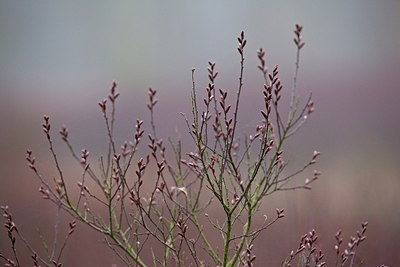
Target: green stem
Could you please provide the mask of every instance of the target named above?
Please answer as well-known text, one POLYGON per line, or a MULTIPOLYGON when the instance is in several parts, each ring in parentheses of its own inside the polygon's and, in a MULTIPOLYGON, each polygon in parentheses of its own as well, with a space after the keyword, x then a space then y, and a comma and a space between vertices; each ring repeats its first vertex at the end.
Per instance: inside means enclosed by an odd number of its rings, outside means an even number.
POLYGON ((217 262, 217 265, 221 264, 221 260, 213 249, 211 245, 208 241, 204 234, 204 233, 198 220, 198 218, 197 214, 193 213, 192 215, 193 219, 193 221, 200 234, 200 237, 205 245, 207 250, 209 254, 213 259, 216 264, 217 262))
POLYGON ((228 260, 230 244, 231 240, 232 222, 231 218, 231 214, 228 213, 227 216, 227 230, 225 236, 223 261, 222 265, 223 267, 228 266, 228 260))
POLYGON ((236 250, 236 252, 233 258, 229 261, 228 266, 234 266, 238 259, 245 243, 246 242, 246 238, 250 230, 253 217, 252 216, 252 210, 249 210, 248 212, 248 216, 246 226, 244 231, 243 232, 243 237, 242 237, 239 245, 236 250))

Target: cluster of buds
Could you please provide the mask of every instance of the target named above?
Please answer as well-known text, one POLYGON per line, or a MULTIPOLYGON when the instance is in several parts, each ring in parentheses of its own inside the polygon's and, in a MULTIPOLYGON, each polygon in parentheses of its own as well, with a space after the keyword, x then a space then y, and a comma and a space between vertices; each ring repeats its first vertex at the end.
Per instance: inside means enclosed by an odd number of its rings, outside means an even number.
POLYGON ((179 235, 183 238, 185 237, 188 227, 188 225, 183 221, 182 217, 180 217, 177 222, 177 227, 179 228, 180 232, 177 234, 179 235))
POLYGON ((280 93, 283 87, 279 78, 278 77, 278 73, 279 73, 278 69, 278 65, 275 65, 273 70, 272 74, 269 74, 269 78, 271 82, 271 87, 273 87, 275 86, 274 92, 275 96, 275 100, 274 104, 277 105, 281 97, 280 93))
POLYGON ((278 208, 276 209, 277 217, 278 218, 283 218, 285 216, 284 213, 284 209, 280 209, 278 208))
POLYGON ((150 144, 149 142, 148 146, 150 149, 152 153, 152 156, 155 158, 157 158, 156 154, 158 147, 156 143, 156 139, 151 135, 149 133, 148 137, 150 141, 150 144))
POLYGON ((34 267, 41 267, 39 264, 39 258, 37 254, 35 253, 31 256, 33 260, 34 267))
POLYGON ((49 122, 49 116, 45 115, 44 116, 44 123, 42 124, 43 130, 45 133, 48 139, 50 139, 50 130, 51 126, 49 122))
MULTIPOLYGON (((13 234, 13 232, 17 232, 18 234, 18 229, 13 221, 12 216, 9 212, 8 210, 8 206, 2 206, 0 207, 3 211, 3 217, 5 220, 4 227, 6 228, 8 236, 11 242, 12 249, 14 253, 15 257, 16 257, 16 249, 15 242, 16 244, 16 239, 13 234)), ((18 263, 18 259, 16 258, 16 262, 6 257, 0 253, 0 259, 2 259, 6 261, 5 266, 9 266, 16 267, 21 265, 18 263)))
POLYGON ((299 244, 299 245, 296 251, 293 250, 291 251, 289 259, 287 261, 284 266, 286 267, 290 267, 291 266, 290 262, 299 254, 306 249, 305 248, 305 247, 302 241, 299 244))
POLYGON ((117 165, 118 167, 119 165, 119 163, 121 158, 121 154, 114 154, 113 160, 114 160, 117 165))
POLYGON ((114 103, 116 99, 120 94, 119 92, 116 92, 117 83, 114 81, 113 80, 112 86, 110 90, 110 95, 108 97, 112 103, 114 103))
POLYGON ((200 174, 199 163, 198 165, 197 160, 192 160, 188 162, 187 160, 183 159, 182 158, 181 163, 187 166, 193 170, 195 172, 199 174, 200 174))
MULTIPOLYGON (((196 153, 191 152, 187 154, 189 156, 190 160, 188 160, 182 159, 181 162, 183 164, 190 168, 193 172, 200 176, 201 176, 202 172, 201 163, 198 161, 202 161, 201 160, 200 156, 196 153)), ((211 161, 209 162, 209 166, 212 170, 214 166, 214 164, 213 159, 211 159, 211 161)), ((213 170, 214 175, 215 174, 215 170, 213 170)))
POLYGON ((141 197, 137 196, 136 195, 132 190, 128 193, 130 193, 129 199, 131 200, 131 203, 136 205, 137 206, 141 205, 140 204, 140 198, 141 197))
POLYGON ((307 113, 308 115, 312 113, 312 111, 313 113, 315 109, 314 108, 314 104, 313 100, 310 99, 308 103, 307 104, 307 113))
POLYGON ((14 222, 13 223, 12 215, 9 213, 8 206, 2 206, 0 207, 3 211, 3 217, 6 221, 4 224, 4 226, 7 230, 8 236, 14 246, 16 240, 14 236, 13 235, 13 231, 18 232, 18 230, 14 222))
POLYGON ((320 157, 320 152, 315 150, 313 153, 313 155, 312 160, 308 163, 311 165, 316 163, 316 160, 319 155, 320 157))
MULTIPOLYGON (((207 111, 204 111, 201 118, 202 122, 206 122, 211 119, 211 115, 209 111, 210 107, 211 100, 215 100, 215 95, 214 97, 215 91, 215 80, 218 75, 218 72, 215 72, 215 64, 217 63, 209 61, 209 63, 208 61, 209 67, 207 68, 209 81, 207 88, 206 86, 207 95, 208 96, 203 99, 207 111)), ((218 122, 218 114, 216 114, 216 119, 218 122)))
POLYGON ((335 237, 337 244, 334 246, 336 254, 337 254, 337 257, 340 253, 340 247, 343 241, 343 239, 341 237, 341 230, 338 230, 335 236, 335 237))
POLYGON ((269 116, 271 112, 272 107, 271 109, 272 90, 272 86, 270 85, 264 84, 264 89, 263 93, 264 95, 264 100, 266 112, 262 110, 261 111, 262 114, 265 120, 265 122, 268 122, 269 120, 269 116))
POLYGON ((42 195, 43 199, 49 199, 50 197, 50 192, 47 188, 46 190, 43 186, 40 186, 38 190, 42 195))
POLYGON ((206 88, 207 94, 207 98, 204 99, 204 102, 206 106, 209 106, 210 102, 214 99, 214 97, 213 93, 215 89, 215 80, 218 75, 218 72, 214 72, 216 63, 214 62, 208 61, 209 67, 207 68, 209 81, 208 85, 206 88))
POLYGON ((266 132, 266 128, 265 125, 264 125, 260 124, 262 125, 257 125, 256 128, 256 134, 254 136, 252 135, 249 136, 249 140, 252 141, 256 138, 260 137, 260 141, 263 141, 263 138, 266 132))
POLYGON ((26 153, 27 153, 26 161, 27 160, 29 164, 29 166, 28 164, 29 168, 30 168, 35 172, 37 172, 37 170, 35 166, 35 159, 32 155, 32 151, 31 149, 27 149, 26 153))
POLYGON ((304 188, 307 189, 311 189, 311 183, 312 183, 318 179, 319 179, 319 178, 321 174, 321 172, 316 170, 314 170, 313 175, 314 176, 310 179, 307 178, 305 181, 304 188))
POLYGON ((216 63, 214 62, 208 61, 209 67, 207 68, 208 72, 208 77, 210 81, 209 85, 208 83, 208 88, 210 88, 206 91, 212 91, 214 89, 214 85, 216 77, 218 76, 218 72, 214 72, 215 66, 216 63))
POLYGON ((146 158, 146 163, 145 160, 142 158, 140 158, 140 159, 137 163, 138 170, 136 170, 136 174, 138 178, 137 187, 137 192, 139 192, 143 182, 142 178, 144 174, 146 168, 149 161, 149 157, 146 158))
POLYGON ((307 249, 311 251, 311 253, 315 252, 316 248, 315 247, 316 242, 318 238, 318 235, 317 235, 315 230, 313 228, 309 233, 302 236, 301 241, 307 249))
POLYGON ((73 221, 69 222, 69 230, 68 235, 70 235, 74 232, 77 225, 77 223, 74 219, 73 221))
POLYGON ((217 160, 217 156, 214 154, 212 154, 209 162, 208 167, 212 172, 215 177, 216 172, 215 167, 215 163, 217 160))
MULTIPOLYGON (((159 151, 159 153, 163 160, 161 161, 164 162, 166 161, 165 156, 165 151, 166 149, 164 145, 163 144, 163 140, 161 139, 156 140, 151 134, 148 135, 150 142, 148 145, 149 149, 150 147, 152 157, 157 161, 159 161, 156 152, 159 151)), ((161 168, 161 162, 158 162, 158 171, 160 171, 159 175, 165 167, 161 168)), ((147 156, 147 162, 149 162, 149 156, 147 156)))
POLYGON ((82 195, 86 194, 83 192, 86 192, 90 194, 89 188, 81 182, 79 180, 77 183, 78 187, 82 190, 80 190, 80 194, 82 195))
POLYGON ((65 195, 65 186, 63 182, 61 181, 63 180, 60 180, 56 181, 55 189, 60 198, 64 197, 65 195))
POLYGON ((107 99, 104 99, 99 102, 98 103, 98 104, 100 107, 103 114, 105 115, 106 109, 106 107, 107 99))
POLYGON ((137 119, 136 122, 135 129, 134 140, 129 142, 125 141, 124 142, 120 147, 123 158, 126 158, 129 154, 133 154, 136 150, 139 143, 144 133, 144 130, 141 129, 142 123, 143 125, 143 120, 141 120, 137 119))
POLYGON ((244 261, 245 265, 245 267, 252 267, 254 266, 253 262, 255 261, 256 257, 255 255, 252 255, 253 244, 250 245, 246 248, 245 253, 246 257, 244 261))
POLYGON ((89 155, 89 151, 86 149, 82 149, 81 151, 81 155, 80 162, 82 165, 86 165, 87 163, 87 159, 89 155))
POLYGON ((142 158, 137 162, 138 170, 137 169, 136 174, 139 178, 143 175, 146 168, 148 162, 144 162, 144 159, 142 158))
POLYGON ((136 122, 135 129, 136 129, 134 139, 135 144, 130 146, 132 146, 133 149, 138 143, 139 143, 144 133, 144 130, 141 129, 142 123, 143 125, 143 120, 139 120, 139 118, 136 122))
POLYGON ((151 111, 153 110, 154 106, 158 103, 158 99, 155 98, 156 92, 158 91, 151 89, 153 88, 149 88, 148 93, 150 101, 147 105, 148 109, 151 111))
POLYGON ((244 37, 244 32, 242 31, 240 35, 237 40, 238 40, 239 44, 237 49, 238 49, 239 54, 243 57, 244 49, 245 46, 247 42, 245 38, 244 37))
POLYGON ((270 140, 266 142, 266 144, 264 148, 264 152, 263 152, 265 156, 269 151, 273 150, 272 149, 274 144, 274 139, 272 137, 269 139, 270 140))
MULTIPOLYGON (((360 244, 362 242, 366 239, 366 235, 365 234, 367 229, 368 223, 367 221, 361 223, 361 231, 357 231, 355 236, 351 236, 349 241, 348 246, 342 253, 341 258, 342 266, 350 257, 354 257, 356 249, 360 244)), ((340 253, 340 244, 341 246, 343 240, 341 237, 341 231, 338 231, 335 237, 336 237, 337 244, 334 246, 337 255, 341 254, 340 253)))
POLYGON ((231 106, 226 104, 227 94, 227 92, 222 89, 219 89, 220 95, 220 101, 219 103, 224 112, 225 115, 227 115, 231 107, 231 106))
POLYGON ((59 132, 61 136, 63 141, 67 142, 68 134, 68 130, 65 125, 62 125, 59 131, 59 132))
POLYGON ((60 267, 63 265, 55 260, 52 260, 52 263, 54 267, 60 267))
POLYGON ((112 179, 116 181, 117 183, 120 179, 121 175, 120 168, 113 168, 112 179))
POLYGON ((166 186, 165 182, 162 181, 159 186, 158 184, 156 187, 156 191, 162 193, 164 190, 166 186))
POLYGON ((159 149, 159 152, 162 158, 165 159, 165 151, 166 149, 164 145, 163 144, 163 139, 160 138, 156 143, 159 149))
POLYGON ((233 194, 233 199, 232 197, 231 204, 233 205, 240 199, 237 193, 235 191, 233 194))
MULTIPOLYGON (((108 97, 112 103, 114 103, 116 99, 119 95, 119 92, 116 92, 116 89, 117 85, 115 81, 113 81, 110 91, 110 95, 108 97)), ((106 115, 106 107, 107 99, 104 99, 99 102, 98 103, 104 116, 106 115)))
POLYGON ((162 173, 165 167, 164 161, 160 161, 162 162, 157 162, 157 167, 158 167, 157 171, 157 175, 160 176, 162 173))
MULTIPOLYGON (((308 258, 307 262, 305 266, 310 266, 310 260, 312 260, 316 266, 320 267, 325 266, 326 262, 322 261, 325 255, 323 254, 321 250, 317 250, 316 244, 317 242, 318 236, 315 231, 314 229, 309 232, 309 233, 302 236, 300 244, 298 249, 296 253, 297 254, 306 249, 308 252, 308 258)), ((293 254, 293 250, 291 254, 292 256, 293 254)))
POLYGON ((231 108, 231 105, 226 104, 227 96, 227 92, 221 89, 219 89, 220 96, 220 100, 219 103, 223 111, 225 119, 224 124, 225 122, 226 133, 223 132, 222 129, 218 128, 217 125, 213 125, 214 129, 215 130, 217 134, 217 138, 221 137, 225 140, 229 138, 233 132, 232 123, 233 122, 232 118, 228 120, 228 114, 231 108))
POLYGON ((282 157, 283 151, 281 150, 276 152, 276 158, 273 166, 275 167, 276 166, 280 169, 282 169, 283 168, 285 164, 284 165, 284 161, 282 157))
POLYGON ((296 23, 294 32, 295 34, 295 38, 293 39, 295 44, 296 44, 297 48, 300 50, 305 44, 302 40, 301 32, 303 28, 303 27, 297 24, 296 23))
POLYGON ((265 52, 261 47, 257 52, 258 60, 259 58, 260 63, 257 67, 263 72, 264 76, 266 76, 268 72, 265 60, 264 57, 265 59, 265 52))
POLYGON ((130 150, 128 144, 127 140, 126 142, 125 140, 124 143, 120 146, 121 152, 121 153, 124 159, 125 158, 130 154, 130 150))

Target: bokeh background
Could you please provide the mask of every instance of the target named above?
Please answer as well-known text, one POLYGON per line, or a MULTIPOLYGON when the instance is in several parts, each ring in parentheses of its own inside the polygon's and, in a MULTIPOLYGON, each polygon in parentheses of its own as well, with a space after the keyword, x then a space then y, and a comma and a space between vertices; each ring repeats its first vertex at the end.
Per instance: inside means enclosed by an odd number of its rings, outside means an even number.
MULTIPOLYGON (((268 67, 279 64, 287 99, 292 83, 295 58, 295 47, 292 40, 294 23, 304 25, 303 35, 306 45, 302 51, 298 94, 304 98, 312 91, 316 110, 307 124, 290 142, 287 156, 295 167, 307 162, 314 148, 322 152, 317 168, 322 171, 322 175, 311 191, 284 193, 265 204, 266 213, 273 214, 275 207, 285 208, 286 216, 283 222, 276 225, 259 240, 256 246, 257 266, 275 266, 296 247, 302 234, 314 228, 320 233, 322 249, 332 256, 335 230, 342 229, 345 240, 358 229, 361 221, 369 221, 368 237, 359 254, 366 262, 364 266, 376 266, 384 263, 390 266, 399 266, 400 238, 400 164, 399 160, 400 138, 400 0, 314 1, 44 1, 16 1, 0 0, 0 203, 9 205, 16 221, 27 238, 36 242, 38 227, 49 241, 56 211, 52 205, 42 200, 37 191, 39 184, 25 163, 25 150, 29 147, 34 150, 39 164, 50 177, 55 173, 41 128, 43 114, 50 115, 54 131, 63 123, 67 125, 77 149, 88 147, 93 158, 99 157, 106 149, 106 135, 97 102, 107 96, 112 79, 118 82, 121 95, 118 113, 117 136, 121 142, 132 134, 136 118, 149 119, 145 105, 149 86, 157 90, 160 101, 156 118, 161 136, 180 137, 189 145, 188 134, 179 111, 190 113, 191 68, 196 67, 197 88, 204 89, 207 81, 206 70, 208 60, 216 61, 219 74, 217 86, 232 92, 236 89, 239 70, 239 58, 236 51, 236 38, 243 29, 247 39, 245 81, 240 119, 243 131, 250 131, 258 120, 258 110, 261 106, 262 79, 257 69, 256 49, 262 47, 266 50, 268 67)), ((79 235, 73 236, 63 261, 65 266, 109 266, 120 261, 100 243, 100 237, 81 225, 79 235)), ((62 143, 57 141, 55 146, 68 171, 74 176, 74 168, 62 143)), ((10 254, 6 235, 3 230, 0 235, 0 251, 10 254)), ((303 173, 298 180, 302 181, 311 173, 303 173)))

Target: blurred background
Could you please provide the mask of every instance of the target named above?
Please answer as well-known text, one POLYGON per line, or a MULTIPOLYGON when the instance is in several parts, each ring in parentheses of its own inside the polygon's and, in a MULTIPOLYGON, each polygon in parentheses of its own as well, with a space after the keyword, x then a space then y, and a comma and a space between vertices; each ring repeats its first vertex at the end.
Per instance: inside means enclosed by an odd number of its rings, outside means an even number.
MULTIPOLYGON (((369 221, 368 236, 359 253, 367 266, 399 266, 398 254, 400 246, 400 164, 398 155, 400 147, 400 0, 379 1, 369 0, 344 1, 113 1, 13 1, 1 0, 0 8, 0 204, 9 206, 19 227, 29 240, 37 242, 37 228, 51 241, 56 208, 41 198, 37 190, 39 183, 27 166, 24 150, 32 147, 39 165, 49 179, 56 174, 41 127, 43 114, 49 114, 55 135, 60 124, 66 124, 77 150, 89 148, 93 161, 106 151, 106 133, 97 102, 107 96, 112 81, 116 79, 121 96, 118 103, 117 137, 121 142, 131 137, 136 117, 148 121, 149 115, 145 106, 149 86, 157 90, 158 103, 156 117, 161 137, 180 137, 190 150, 190 139, 180 112, 190 113, 191 70, 195 66, 197 88, 204 89, 207 82, 206 69, 208 60, 216 61, 219 74, 216 86, 234 93, 237 87, 239 71, 239 57, 236 50, 238 34, 244 29, 247 41, 244 85, 240 119, 242 132, 251 131, 259 120, 258 110, 262 107, 262 77, 257 68, 257 48, 264 48, 269 69, 278 63, 284 86, 284 97, 287 101, 292 83, 296 51, 292 39, 295 22, 304 25, 303 37, 306 44, 302 51, 297 93, 304 99, 312 91, 316 110, 306 125, 291 139, 286 155, 294 167, 302 166, 316 149, 322 152, 317 167, 323 174, 311 190, 282 193, 265 204, 265 213, 273 215, 276 207, 285 209, 286 218, 263 235, 256 244, 257 266, 278 266, 281 260, 297 247, 301 235, 314 228, 321 234, 321 247, 333 263, 334 234, 341 228, 345 241, 359 229, 361 221, 369 221)), ((108 266, 121 263, 100 241, 101 237, 91 232, 83 225, 79 225, 79 234, 72 237, 63 261, 65 266, 108 266)), ((80 174, 62 143, 57 139, 55 146, 72 181, 80 174)), ((0 232, 0 251, 11 256, 5 231, 0 232)), ((311 175, 311 171, 299 175, 300 182, 311 175)))

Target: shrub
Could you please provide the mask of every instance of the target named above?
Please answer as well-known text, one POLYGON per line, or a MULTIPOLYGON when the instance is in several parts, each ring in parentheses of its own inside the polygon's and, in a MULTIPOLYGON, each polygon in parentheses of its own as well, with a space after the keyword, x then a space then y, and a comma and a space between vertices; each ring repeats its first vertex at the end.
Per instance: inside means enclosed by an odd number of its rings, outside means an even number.
MULTIPOLYGON (((0 254, 6 266, 21 266, 15 245, 17 237, 25 244, 32 256, 34 266, 61 266, 61 257, 68 241, 79 222, 102 234, 106 243, 127 266, 190 266, 253 266, 256 258, 253 251, 253 242, 268 228, 284 218, 284 209, 277 208, 274 218, 265 217, 262 224, 255 223, 260 213, 259 207, 265 198, 276 192, 300 189, 311 189, 311 184, 319 178, 320 172, 315 170, 313 176, 300 183, 295 180, 296 176, 315 164, 320 152, 314 151, 301 169, 288 174, 284 171, 288 165, 285 161, 283 147, 287 140, 301 128, 315 109, 311 95, 302 107, 296 89, 300 58, 300 52, 304 45, 301 35, 302 27, 296 24, 294 42, 297 49, 296 66, 287 119, 282 115, 281 98, 283 85, 279 78, 279 69, 277 65, 270 70, 266 66, 264 49, 258 49, 259 69, 264 79, 262 90, 264 105, 258 115, 259 121, 253 133, 240 137, 238 131, 238 117, 243 86, 244 54, 246 40, 243 31, 238 38, 238 52, 240 60, 240 73, 238 86, 231 104, 228 98, 228 92, 215 86, 218 74, 215 62, 208 62, 208 83, 204 99, 199 100, 194 75, 196 70, 192 69, 191 116, 183 115, 195 149, 188 153, 183 153, 180 141, 169 143, 174 157, 167 157, 167 145, 158 135, 154 119, 157 103, 156 90, 148 89, 149 101, 147 105, 150 115, 149 123, 150 129, 146 136, 142 120, 137 120, 132 140, 123 142, 119 149, 114 135, 116 102, 119 96, 117 85, 114 81, 108 97, 98 103, 104 120, 108 137, 108 150, 106 158, 100 157, 100 169, 90 161, 88 149, 82 149, 79 154, 71 144, 68 129, 63 125, 59 132, 63 141, 82 170, 82 174, 76 188, 70 188, 53 145, 52 125, 48 116, 44 116, 43 129, 58 173, 51 183, 41 174, 32 151, 27 150, 27 162, 41 184, 39 190, 43 198, 54 203, 57 208, 70 214, 73 219, 62 243, 57 245, 57 253, 41 257, 22 236, 7 206, 2 206, 6 229, 11 243, 12 258, 0 254), (203 227, 211 227, 220 234, 219 241, 213 242, 203 227), (214 218, 206 213, 211 207, 218 209, 221 218, 214 218), (142 151, 140 144, 147 138, 147 150, 142 151), (152 190, 144 189, 146 182, 152 190)), ((282 266, 325 266, 324 254, 316 246, 318 239, 317 233, 313 230, 301 237, 300 245, 282 261, 282 266)), ((336 235, 337 244, 335 248, 337 255, 336 266, 353 266, 356 262, 356 249, 365 238, 367 224, 365 221, 356 237, 351 238, 347 248, 343 250, 340 230, 336 235)))

